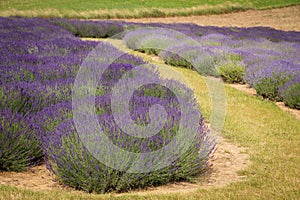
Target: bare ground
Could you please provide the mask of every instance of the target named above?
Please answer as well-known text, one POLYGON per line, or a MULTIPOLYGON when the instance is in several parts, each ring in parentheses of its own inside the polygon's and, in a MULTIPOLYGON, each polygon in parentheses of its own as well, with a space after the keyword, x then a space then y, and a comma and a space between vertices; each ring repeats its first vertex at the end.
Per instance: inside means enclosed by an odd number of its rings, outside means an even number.
POLYGON ((250 159, 246 148, 237 146, 228 142, 224 138, 220 137, 217 140, 217 148, 214 155, 214 159, 210 161, 213 165, 210 171, 206 176, 198 178, 195 183, 190 183, 184 182, 168 184, 160 187, 148 188, 147 190, 135 191, 131 193, 142 195, 148 194, 167 193, 174 193, 179 192, 181 193, 194 191, 198 189, 206 189, 223 187, 231 183, 245 180, 247 178, 237 172, 239 172, 246 169, 250 164, 250 159))
POLYGON ((136 22, 147 23, 151 22, 172 23, 194 23, 203 26, 215 26, 246 27, 250 27, 259 26, 270 27, 281 30, 288 31, 300 31, 300 5, 296 6, 275 9, 267 10, 249 10, 249 11, 233 13, 217 15, 192 16, 186 17, 179 17, 157 18, 135 19, 124 19, 124 21, 136 22))
MULTIPOLYGON (((125 21, 142 22, 182 23, 194 23, 205 26, 227 26, 242 27, 265 26, 287 31, 300 31, 300 6, 294 6, 279 9, 265 10, 258 11, 252 10, 244 12, 220 15, 200 16, 165 18, 133 19, 127 20, 125 21)), ((215 158, 211 172, 206 178, 200 178, 195 184, 187 183, 175 183, 164 186, 149 189, 136 192, 134 194, 164 193, 175 192, 189 192, 201 188, 210 189, 208 188, 223 187, 233 182, 242 181, 246 178, 239 173, 238 172, 247 168, 250 163, 249 156, 246 149, 230 143, 223 138, 219 137, 217 143, 217 149, 215 153, 215 158)), ((35 190, 56 190, 78 192, 59 184, 54 175, 45 169, 45 165, 35 167, 31 168, 27 171, 18 173, 14 172, 0 172, 0 184, 10 185, 35 190)), ((234 87, 250 94, 255 95, 255 92, 245 86, 235 85, 234 87)), ((282 103, 278 103, 283 109, 287 110, 288 108, 282 106, 282 103)), ((300 116, 300 111, 298 111, 298 115, 300 116)))
POLYGON ((290 108, 286 106, 285 106, 284 102, 276 102, 277 107, 278 106, 283 110, 287 112, 290 112, 291 113, 299 119, 300 119, 300 110, 290 108))

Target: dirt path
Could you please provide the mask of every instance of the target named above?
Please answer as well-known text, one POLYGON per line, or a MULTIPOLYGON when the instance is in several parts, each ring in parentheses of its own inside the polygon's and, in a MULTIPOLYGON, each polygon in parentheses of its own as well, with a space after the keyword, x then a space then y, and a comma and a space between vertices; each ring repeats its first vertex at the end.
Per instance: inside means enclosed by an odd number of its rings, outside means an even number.
POLYGON ((137 22, 147 23, 151 22, 172 23, 194 23, 203 26, 223 26, 242 27, 246 27, 261 26, 270 27, 281 30, 290 31, 300 31, 300 5, 296 6, 288 7, 278 9, 266 10, 249 10, 249 11, 217 15, 202 16, 180 17, 156 18, 129 19, 125 19, 124 21, 137 22))
MULTIPOLYGON (((230 143, 221 137, 217 141, 217 148, 214 155, 213 164, 211 171, 208 176, 200 178, 194 184, 183 182, 165 185, 160 187, 150 188, 136 192, 124 193, 125 194, 140 194, 142 195, 152 193, 161 193, 184 192, 189 192, 200 188, 207 189, 214 187, 222 187, 234 182, 241 181, 245 179, 243 175, 238 175, 238 171, 246 169, 250 163, 249 155, 246 153, 247 149, 230 143)), ((35 167, 31 168, 27 171, 18 173, 14 172, 0 172, 0 184, 10 185, 22 188, 25 188, 33 190, 41 190, 46 191, 53 190, 75 192, 83 193, 82 192, 63 186, 56 180, 55 176, 46 169, 45 165, 35 167)))

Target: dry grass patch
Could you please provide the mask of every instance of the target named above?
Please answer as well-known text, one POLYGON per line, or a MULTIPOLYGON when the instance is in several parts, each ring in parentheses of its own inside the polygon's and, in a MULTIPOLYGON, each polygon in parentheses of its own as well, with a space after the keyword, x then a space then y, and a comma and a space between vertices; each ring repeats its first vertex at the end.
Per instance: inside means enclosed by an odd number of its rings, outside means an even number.
POLYGON ((39 9, 25 10, 9 9, 0 11, 0 16, 8 17, 11 16, 38 17, 48 17, 71 18, 94 19, 99 18, 103 19, 126 18, 135 18, 158 17, 164 17, 185 16, 196 15, 217 14, 234 12, 246 10, 254 8, 251 3, 246 4, 232 3, 223 3, 225 4, 211 5, 203 5, 187 8, 160 8, 156 7, 150 8, 124 9, 106 9, 96 10, 78 11, 70 9, 66 10, 67 9, 39 9))

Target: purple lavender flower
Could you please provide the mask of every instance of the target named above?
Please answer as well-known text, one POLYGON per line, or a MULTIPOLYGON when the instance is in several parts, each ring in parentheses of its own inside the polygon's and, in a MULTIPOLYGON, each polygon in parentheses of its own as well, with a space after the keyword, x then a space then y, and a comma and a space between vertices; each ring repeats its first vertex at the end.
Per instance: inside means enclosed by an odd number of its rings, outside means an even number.
POLYGON ((0 109, 0 171, 4 170, 7 171, 21 171, 27 168, 26 167, 38 164, 42 157, 42 152, 39 141, 38 137, 34 132, 32 128, 32 124, 29 117, 25 117, 22 115, 15 112, 8 108, 4 109, 0 109))
POLYGON ((279 95, 282 99, 286 105, 292 108, 300 109, 300 74, 291 79, 281 87, 279 89, 279 95))

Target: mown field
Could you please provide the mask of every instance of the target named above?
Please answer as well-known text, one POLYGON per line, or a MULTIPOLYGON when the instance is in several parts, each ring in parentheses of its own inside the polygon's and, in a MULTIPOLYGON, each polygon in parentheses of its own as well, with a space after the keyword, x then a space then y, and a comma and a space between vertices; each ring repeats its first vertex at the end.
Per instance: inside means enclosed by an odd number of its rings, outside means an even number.
POLYGON ((130 18, 153 17, 178 16, 225 13, 250 9, 262 9, 287 6, 299 4, 299 0, 291 0, 287 1, 283 0, 276 0, 260 1, 250 0, 246 1, 236 0, 225 1, 221 0, 213 1, 184 1, 180 0, 162 1, 157 0, 155 1, 135 1, 137 0, 123 1, 118 0, 116 1, 83 1, 79 0, 73 1, 68 0, 63 2, 55 0, 56 1, 49 1, 29 0, 21 1, 15 0, 9 1, 5 0, 1 1, 0 12, 0 16, 12 16, 16 15, 29 17, 33 17, 37 16, 42 17, 60 17, 83 18, 130 18))

